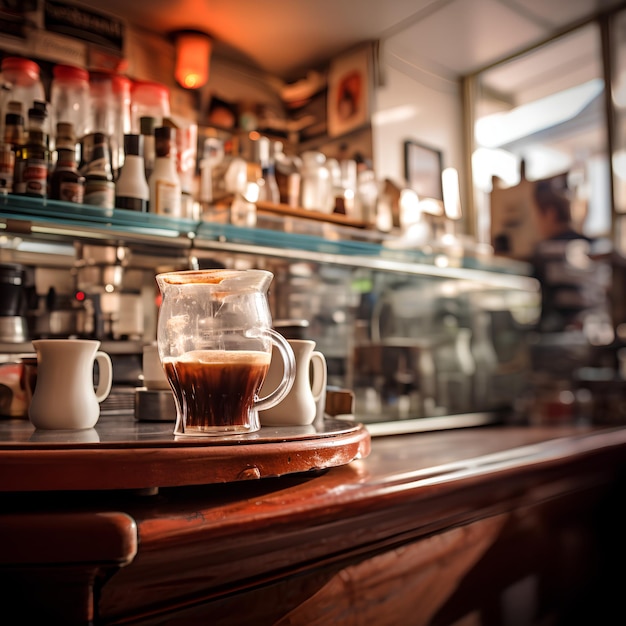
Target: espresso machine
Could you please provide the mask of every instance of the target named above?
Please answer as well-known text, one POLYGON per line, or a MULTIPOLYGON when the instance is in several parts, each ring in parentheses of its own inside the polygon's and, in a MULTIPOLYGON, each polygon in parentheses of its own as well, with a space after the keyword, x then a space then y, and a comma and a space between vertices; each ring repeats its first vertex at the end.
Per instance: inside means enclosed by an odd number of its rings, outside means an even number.
POLYGON ((76 296, 83 311, 82 322, 78 331, 81 336, 105 340, 120 339, 120 324, 123 319, 125 311, 129 309, 136 299, 131 299, 125 292, 124 285, 130 253, 129 249, 121 246, 80 244, 76 243, 75 273, 76 279, 76 296))
POLYGON ((27 290, 28 268, 18 263, 0 263, 0 342, 13 343, 22 343, 29 339, 28 325, 26 316, 27 304, 27 290))

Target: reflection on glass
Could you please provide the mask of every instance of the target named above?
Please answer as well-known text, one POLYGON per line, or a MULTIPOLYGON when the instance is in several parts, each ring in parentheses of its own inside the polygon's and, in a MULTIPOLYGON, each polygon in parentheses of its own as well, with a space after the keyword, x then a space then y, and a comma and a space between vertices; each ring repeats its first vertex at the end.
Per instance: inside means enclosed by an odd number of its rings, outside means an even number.
POLYGON ((98 443, 100 439, 98 434, 94 428, 79 430, 51 430, 35 429, 28 440, 32 442, 62 444, 89 443, 98 443))
POLYGON ((492 189, 497 188, 512 188, 523 184, 525 180, 534 181, 564 174, 573 200, 572 207, 575 224, 585 234, 594 237, 609 237, 611 229, 609 162, 607 149, 603 70, 600 34, 597 24, 592 23, 563 36, 533 51, 479 74, 474 131, 475 148, 472 157, 476 209, 480 241, 489 242, 500 236, 532 238, 534 230, 530 226, 525 233, 522 222, 531 219, 526 209, 519 219, 504 224, 490 203, 492 189))

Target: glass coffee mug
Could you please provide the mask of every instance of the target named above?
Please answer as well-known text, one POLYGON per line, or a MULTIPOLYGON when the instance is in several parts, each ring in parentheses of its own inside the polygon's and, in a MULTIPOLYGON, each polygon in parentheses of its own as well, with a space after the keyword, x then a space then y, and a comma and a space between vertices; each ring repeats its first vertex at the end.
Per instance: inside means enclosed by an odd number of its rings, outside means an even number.
POLYGON ((160 359, 173 392, 177 411, 175 435, 214 436, 250 433, 260 429, 258 411, 277 405, 289 393, 295 378, 295 356, 287 341, 273 329, 267 293, 274 274, 263 270, 217 270, 182 271, 157 274, 156 280, 162 296, 157 328, 157 343, 160 359), (258 395, 270 365, 272 346, 276 347, 284 362, 283 378, 273 392, 260 399, 258 395))

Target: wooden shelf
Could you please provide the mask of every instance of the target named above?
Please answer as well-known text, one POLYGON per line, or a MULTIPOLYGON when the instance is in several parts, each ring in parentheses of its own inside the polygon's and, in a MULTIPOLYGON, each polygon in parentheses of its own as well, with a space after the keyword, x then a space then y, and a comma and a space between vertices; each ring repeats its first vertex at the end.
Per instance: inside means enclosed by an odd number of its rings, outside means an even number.
POLYGON ((265 202, 257 202, 257 211, 262 214, 267 213, 284 217, 291 217, 331 223, 344 226, 362 229, 371 228, 367 222, 350 218, 348 216, 336 213, 328 213, 296 207, 292 207, 288 205, 265 202))

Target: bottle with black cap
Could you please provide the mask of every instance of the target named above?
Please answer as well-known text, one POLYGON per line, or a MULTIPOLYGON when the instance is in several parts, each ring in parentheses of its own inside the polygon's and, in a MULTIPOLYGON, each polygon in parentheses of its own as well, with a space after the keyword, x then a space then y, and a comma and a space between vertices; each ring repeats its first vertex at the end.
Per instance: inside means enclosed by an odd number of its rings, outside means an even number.
POLYGON ((47 133, 45 129, 47 114, 44 103, 34 102, 33 107, 28 110, 28 123, 25 143, 16 150, 15 168, 19 173, 19 180, 17 176, 14 181, 14 192, 19 194, 37 197, 46 197, 50 158, 47 133))
POLYGON ((115 185, 112 174, 109 148, 106 137, 103 133, 94 133, 93 148, 90 161, 86 166, 84 170, 85 182, 84 199, 84 203, 104 208, 114 208, 115 200, 115 185))
POLYGON ((155 144, 156 153, 155 166, 149 180, 150 198, 150 212, 167 215, 171 217, 181 217, 181 185, 176 163, 176 129, 168 126, 155 128, 155 144))
POLYGON ((49 196, 52 199, 82 204, 84 199, 84 188, 85 178, 77 171, 77 144, 72 123, 60 121, 57 125, 56 140, 56 148, 57 160, 53 171, 50 177, 49 196))
POLYGON ((145 174, 146 180, 149 180, 154 168, 155 158, 155 135, 156 119, 153 117, 145 116, 140 118, 140 132, 144 139, 144 148, 143 152, 145 168, 145 174))
POLYGON ((7 112, 5 116, 4 135, 4 143, 0 148, 0 158, 2 162, 2 177, 3 181, 0 185, 0 191, 11 193, 17 189, 15 182, 21 179, 21 168, 24 163, 19 163, 16 159, 16 155, 25 142, 25 131, 24 118, 21 112, 21 103, 12 101, 8 103, 7 112))
POLYGON ((125 134, 124 141, 125 160, 116 183, 115 206, 119 208, 147 213, 150 193, 145 174, 144 151, 144 136, 139 134, 125 134))

